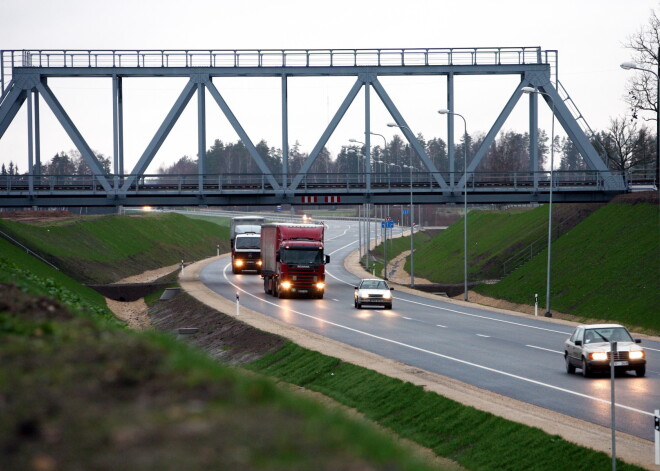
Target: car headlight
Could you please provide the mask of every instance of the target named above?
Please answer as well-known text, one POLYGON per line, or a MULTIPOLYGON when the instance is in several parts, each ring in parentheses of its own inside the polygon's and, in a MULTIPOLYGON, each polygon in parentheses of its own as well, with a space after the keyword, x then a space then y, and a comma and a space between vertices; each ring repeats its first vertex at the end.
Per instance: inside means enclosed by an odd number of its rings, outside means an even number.
POLYGON ((324 289, 325 285, 325 283, 323 282, 317 282, 316 284, 316 288, 320 290, 324 289))
POLYGON ((607 360, 608 358, 608 356, 606 352, 595 352, 589 354, 590 359, 598 361, 607 360))
POLYGON ((645 358, 645 352, 643 351, 630 351, 629 354, 629 359, 634 360, 641 359, 645 358))
POLYGON ((287 290, 291 288, 291 282, 287 281, 283 281, 280 285, 281 288, 287 290))
POLYGON ((391 299, 392 295, 391 296, 391 292, 386 292, 383 294, 383 298, 386 299, 391 299))
POLYGON ((244 260, 238 259, 235 260, 235 264, 238 268, 239 267, 243 266, 244 262, 242 261, 244 260))
POLYGON ((369 299, 369 295, 365 293, 364 293, 359 296, 363 299, 369 299))

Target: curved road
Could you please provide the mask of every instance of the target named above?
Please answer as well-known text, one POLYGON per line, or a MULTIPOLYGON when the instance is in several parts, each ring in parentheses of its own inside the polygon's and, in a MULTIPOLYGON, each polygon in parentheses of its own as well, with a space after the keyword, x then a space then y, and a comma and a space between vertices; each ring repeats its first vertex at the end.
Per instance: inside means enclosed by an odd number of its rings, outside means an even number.
MULTIPOLYGON (((219 295, 234 300, 237 292, 241 292, 241 305, 266 315, 361 349, 425 370, 444 375, 469 384, 599 425, 610 427, 610 377, 583 378, 580 374, 568 375, 564 368, 562 345, 574 328, 540 318, 515 316, 492 311, 485 307, 472 307, 394 290, 394 309, 365 308, 359 311, 353 307, 353 288, 359 279, 344 268, 344 258, 357 248, 356 223, 344 221, 330 222, 326 232, 326 253, 331 254, 331 262, 327 267, 327 288, 324 300, 278 299, 264 293, 262 279, 252 274, 232 275, 228 256, 207 265, 200 274, 202 282, 219 295)), ((653 409, 660 409, 660 341, 644 340, 648 364, 646 377, 638 378, 632 373, 616 378, 616 420, 617 430, 653 441, 653 409)))

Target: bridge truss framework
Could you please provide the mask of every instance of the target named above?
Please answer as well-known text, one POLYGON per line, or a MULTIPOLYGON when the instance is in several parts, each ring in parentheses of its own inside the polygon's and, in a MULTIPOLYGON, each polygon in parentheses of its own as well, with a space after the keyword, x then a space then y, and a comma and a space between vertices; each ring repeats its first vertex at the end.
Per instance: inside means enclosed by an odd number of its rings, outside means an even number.
POLYGON ((23 105, 27 102, 28 175, 4 177, 0 184, 0 206, 241 205, 297 203, 336 204, 377 203, 390 204, 407 202, 411 192, 416 203, 461 202, 465 190, 471 203, 546 201, 552 187, 555 201, 602 201, 627 190, 624 175, 609 170, 588 139, 592 131, 557 78, 557 52, 536 47, 506 48, 298 50, 209 50, 181 51, 40 50, 0 51, 0 140, 23 105), (521 78, 466 169, 456 170, 454 146, 454 114, 447 114, 449 172, 440 172, 379 80, 381 76, 426 75, 446 77, 448 110, 454 110, 454 77, 464 75, 513 75, 521 78), (353 76, 354 83, 298 173, 290 174, 288 164, 288 77, 353 76), (281 81, 282 171, 273 174, 212 79, 216 77, 278 77, 281 81), (113 111, 113 172, 106 173, 86 141, 47 83, 50 77, 107 77, 112 79, 113 111), (137 77, 183 77, 189 79, 134 167, 128 173, 124 167, 123 123, 124 119, 122 79, 137 77), (309 172, 318 156, 362 88, 364 92, 365 175, 328 176, 309 172), (425 171, 397 177, 372 174, 370 111, 373 89, 425 167, 425 171), (505 174, 485 174, 477 170, 491 144, 523 94, 522 87, 534 87, 541 93, 528 95, 531 168, 505 174), (209 175, 205 173, 206 135, 206 89, 226 117, 260 170, 260 175, 209 175), (146 175, 146 170, 195 93, 197 97, 198 174, 174 176, 146 175), (41 99, 47 104, 92 171, 92 176, 40 176, 39 105, 41 99), (544 99, 588 166, 588 172, 555 172, 550 180, 539 164, 538 133, 538 94, 544 99))

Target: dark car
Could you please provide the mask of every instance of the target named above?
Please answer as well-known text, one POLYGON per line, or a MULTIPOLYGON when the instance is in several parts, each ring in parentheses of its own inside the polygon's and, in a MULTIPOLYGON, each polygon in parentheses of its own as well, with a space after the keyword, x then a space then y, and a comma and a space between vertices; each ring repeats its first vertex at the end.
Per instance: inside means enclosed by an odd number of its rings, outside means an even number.
POLYGON ((611 342, 616 342, 617 346, 614 356, 614 366, 617 371, 635 371, 638 377, 645 377, 646 367, 646 361, 644 349, 640 346, 641 340, 632 338, 629 332, 624 326, 616 324, 597 324, 595 325, 581 325, 576 328, 571 337, 564 342, 564 352, 566 371, 570 374, 574 373, 577 368, 581 369, 583 376, 588 377, 592 372, 601 371, 609 371, 611 358, 611 342))

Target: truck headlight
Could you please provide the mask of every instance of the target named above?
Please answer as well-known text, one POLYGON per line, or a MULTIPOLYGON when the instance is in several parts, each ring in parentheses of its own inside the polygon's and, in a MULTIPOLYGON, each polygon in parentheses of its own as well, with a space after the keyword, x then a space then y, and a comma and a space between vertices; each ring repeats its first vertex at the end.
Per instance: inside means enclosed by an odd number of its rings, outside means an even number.
POLYGON ((590 359, 598 361, 607 360, 608 358, 607 353, 603 352, 596 352, 589 354, 590 359))
POLYGON ((630 351, 629 354, 629 359, 633 360, 642 359, 645 357, 645 352, 643 351, 630 351))
POLYGON ((257 266, 262 266, 262 260, 257 260, 256 263, 257 266))
POLYGON ((280 285, 281 288, 287 290, 291 288, 291 282, 287 281, 282 281, 280 285))
POLYGON ((239 259, 236 259, 234 263, 235 265, 235 266, 239 267, 243 266, 244 263, 243 260, 239 259))
POLYGON ((325 283, 323 282, 317 282, 316 284, 316 288, 320 290, 323 290, 325 286, 325 283))

